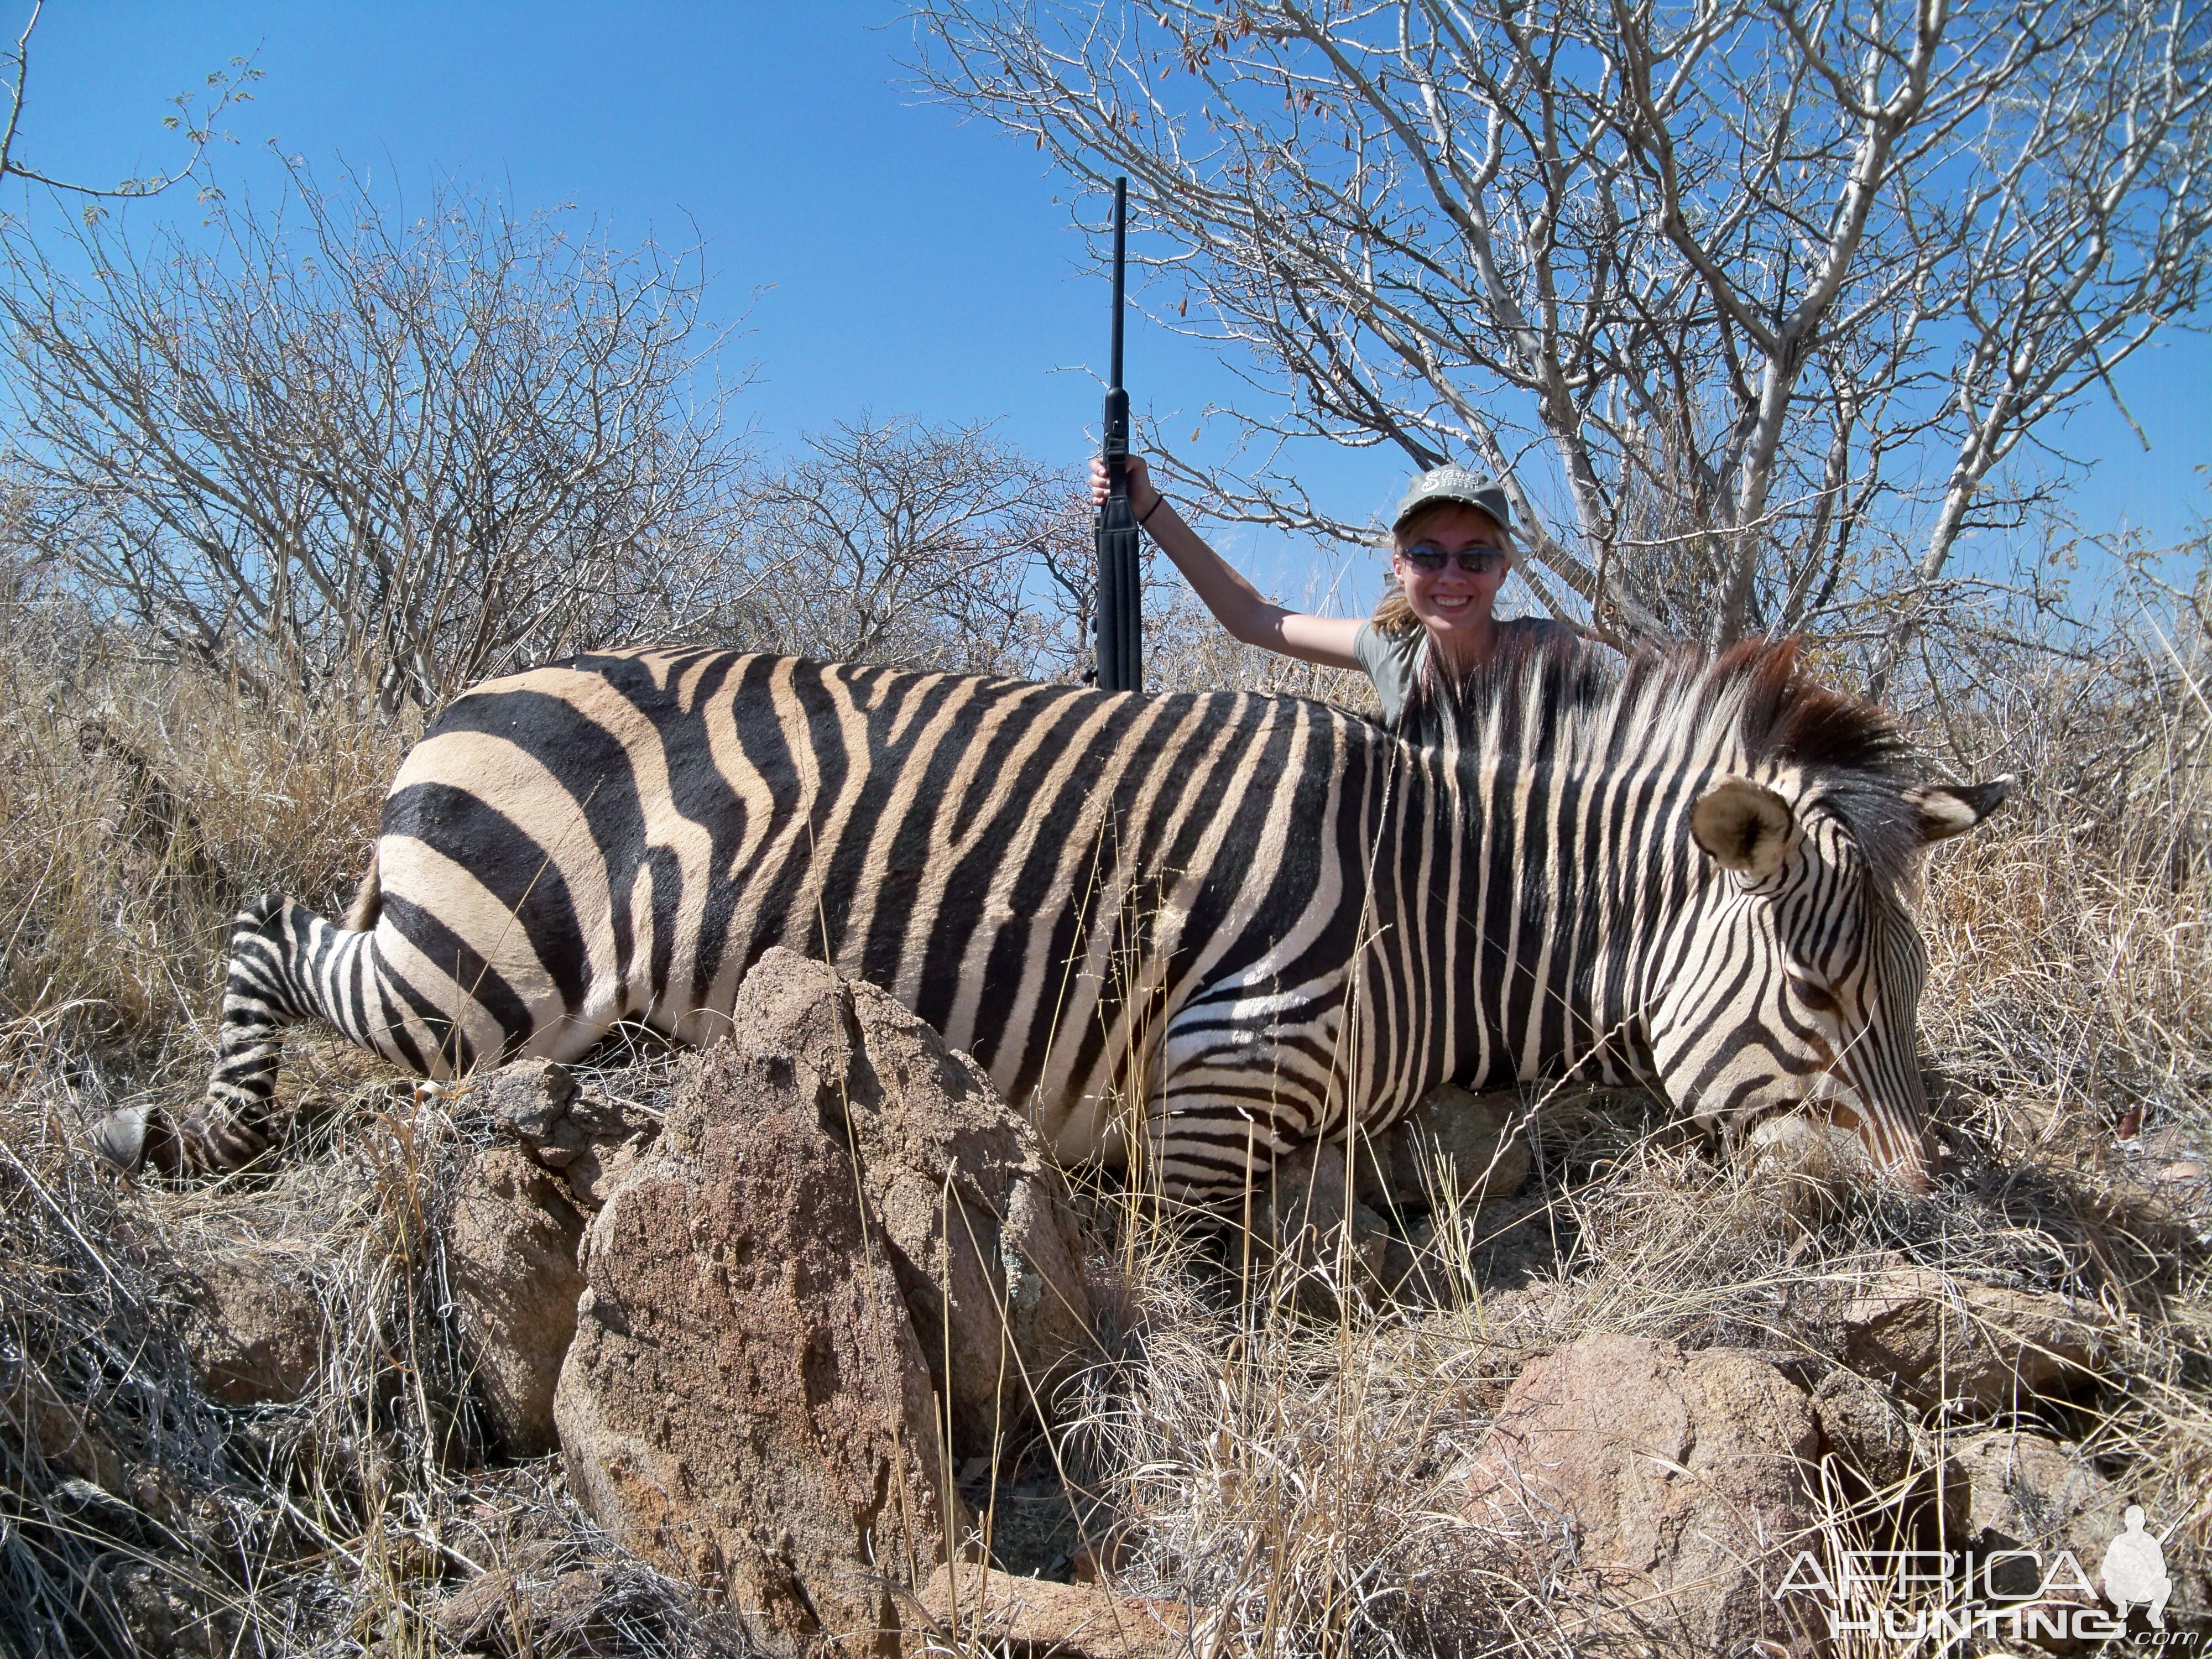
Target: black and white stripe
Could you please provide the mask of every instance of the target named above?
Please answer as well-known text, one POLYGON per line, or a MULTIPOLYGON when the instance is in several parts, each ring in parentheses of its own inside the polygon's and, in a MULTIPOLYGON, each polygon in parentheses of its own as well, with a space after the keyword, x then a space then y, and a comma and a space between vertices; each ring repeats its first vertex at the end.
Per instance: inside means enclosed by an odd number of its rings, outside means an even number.
POLYGON ((1810 1099, 1909 1181, 1923 1171, 1915 1025, 1923 951, 1903 902, 1929 842, 1976 823, 2002 792, 1914 787, 1909 753, 1876 713, 1808 683, 1788 645, 1746 648, 1714 665, 1652 656, 1631 663, 1556 644, 1503 659, 1463 696, 1468 714, 1440 744, 1417 745, 1322 703, 1235 694, 1146 696, 701 650, 590 656, 486 684, 458 700, 407 759, 387 802, 373 878, 381 889, 349 932, 273 898, 239 917, 218 1063, 204 1110, 179 1127, 182 1162, 228 1168, 263 1148, 280 1025, 313 1013, 404 1066, 441 1079, 520 1055, 576 1058, 626 1019, 699 1043, 723 1030, 742 974, 770 945, 785 944, 883 986, 978 1059, 1064 1160, 1145 1155, 1164 1191, 1203 1198, 1241 1185, 1253 1163, 1352 1120, 1380 1128, 1443 1080, 1482 1085, 1571 1071, 1651 1078, 1685 1109, 1732 1121, 1810 1099))

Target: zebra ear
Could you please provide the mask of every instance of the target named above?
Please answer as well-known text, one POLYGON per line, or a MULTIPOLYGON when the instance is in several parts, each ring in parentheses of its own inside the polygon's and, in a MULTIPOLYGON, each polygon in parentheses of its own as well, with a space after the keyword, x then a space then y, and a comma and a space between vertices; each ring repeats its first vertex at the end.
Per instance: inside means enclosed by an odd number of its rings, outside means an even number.
POLYGON ((1690 814, 1689 830, 1695 842, 1718 863, 1751 882, 1762 881, 1778 872, 1799 838, 1799 827, 1789 803, 1776 792, 1746 777, 1726 775, 1716 781, 1696 801, 1690 814))
POLYGON ((2004 801, 2014 780, 2008 775, 1984 784, 1958 787, 1932 786, 1905 790, 1905 800, 1916 810, 1923 839, 1930 844, 1966 832, 1976 827, 2004 801))

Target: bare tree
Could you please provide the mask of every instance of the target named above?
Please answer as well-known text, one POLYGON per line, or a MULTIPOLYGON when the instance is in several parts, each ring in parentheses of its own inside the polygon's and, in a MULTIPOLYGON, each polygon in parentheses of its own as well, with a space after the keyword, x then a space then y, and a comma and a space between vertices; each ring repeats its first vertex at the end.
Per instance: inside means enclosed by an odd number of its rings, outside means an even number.
POLYGON ((1234 412, 1253 465, 1216 470, 1170 457, 1170 471, 1222 515, 1359 540, 1370 527, 1334 520, 1281 472, 1285 447, 1308 438, 1394 446, 1417 465, 1464 455, 1504 475, 1531 536, 1537 592, 1559 613, 1584 605, 1609 634, 1804 628, 1913 562, 1932 581, 1965 529, 2019 510, 2001 465, 2049 416, 2106 384, 2111 367, 2197 302, 2212 226, 2212 32, 2179 0, 1919 0, 1850 9, 1832 0, 1401 0, 1344 8, 1298 0, 1141 0, 1114 7, 921 0, 920 73, 936 90, 1027 135, 1085 180, 1128 173, 1162 271, 1185 289, 1168 320, 1216 338, 1255 374, 1265 405, 1234 412), (1952 487, 1929 504, 1913 479, 1950 470, 1952 487))
POLYGON ((695 258, 613 248, 554 214, 515 220, 483 195, 445 188, 413 219, 378 204, 357 179, 332 196, 297 168, 279 210, 220 204, 204 238, 167 229, 137 245, 94 225, 77 232, 64 264, 12 227, 3 234, 10 275, 0 291, 20 472, 33 489, 20 534, 157 638, 209 658, 261 650, 291 674, 371 683, 382 707, 434 702, 471 680, 518 661, 619 635, 684 600, 669 554, 713 552, 740 459, 722 429, 723 392, 700 372, 713 340, 699 328, 702 276, 695 258))
POLYGON ((12 176, 84 199, 87 216, 97 218, 104 201, 142 198, 158 195, 198 172, 210 143, 229 138, 215 124, 231 106, 252 100, 248 87, 262 75, 246 58, 233 57, 228 70, 211 72, 206 78, 207 106, 197 112, 192 108, 200 94, 186 90, 171 100, 176 112, 163 118, 163 127, 179 135, 187 148, 183 164, 166 173, 126 179, 112 187, 103 188, 62 179, 28 165, 21 159, 18 146, 29 77, 30 42, 43 12, 45 0, 33 0, 22 31, 3 60, 13 70, 6 87, 9 106, 0 135, 0 180, 12 176))
POLYGON ((907 416, 879 420, 868 413, 805 440, 811 447, 759 488, 750 531, 758 642, 817 657, 1018 675, 1064 672, 1079 655, 1087 660, 1089 523, 1078 480, 1037 463, 995 437, 987 425, 931 425, 907 416))

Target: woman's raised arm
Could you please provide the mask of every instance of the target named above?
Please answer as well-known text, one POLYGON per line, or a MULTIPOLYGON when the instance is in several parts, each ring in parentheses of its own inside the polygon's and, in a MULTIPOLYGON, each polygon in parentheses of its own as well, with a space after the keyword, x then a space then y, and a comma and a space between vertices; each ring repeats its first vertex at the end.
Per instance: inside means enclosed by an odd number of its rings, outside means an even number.
MULTIPOLYGON (((1291 611, 1269 602, 1190 528, 1152 483, 1146 459, 1132 453, 1127 463, 1131 509, 1146 532, 1176 566, 1217 619, 1238 641, 1328 667, 1358 668, 1353 648, 1360 619, 1322 617, 1291 611)), ((1091 464, 1093 502, 1103 502, 1109 490, 1104 460, 1095 457, 1091 464)))

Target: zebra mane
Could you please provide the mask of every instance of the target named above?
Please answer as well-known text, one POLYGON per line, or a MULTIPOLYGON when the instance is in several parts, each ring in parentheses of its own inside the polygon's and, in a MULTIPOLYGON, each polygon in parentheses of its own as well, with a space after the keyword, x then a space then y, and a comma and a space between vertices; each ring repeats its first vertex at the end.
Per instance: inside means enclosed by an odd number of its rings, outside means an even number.
POLYGON ((1721 770, 1788 764, 1805 773, 1826 805, 1842 816, 1875 868, 1896 878, 1908 876, 1923 844, 1917 810, 1906 794, 1922 779, 1917 750, 1885 709, 1819 682, 1804 666, 1797 639, 1752 639, 1717 655, 1688 645, 1643 648, 1627 659, 1562 632, 1531 638, 1514 629, 1503 637, 1491 661, 1456 687, 1434 687, 1407 736, 1462 753, 1515 753, 1527 759, 1611 768, 1647 760, 1656 745, 1689 758, 1718 757, 1721 770))

